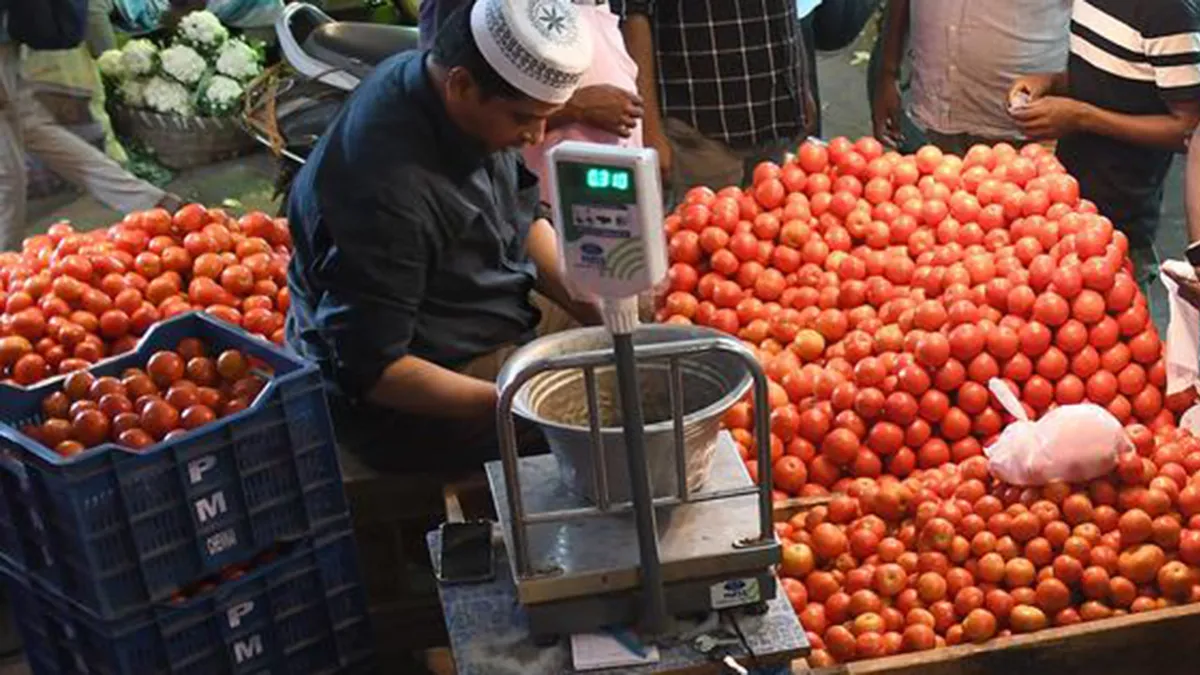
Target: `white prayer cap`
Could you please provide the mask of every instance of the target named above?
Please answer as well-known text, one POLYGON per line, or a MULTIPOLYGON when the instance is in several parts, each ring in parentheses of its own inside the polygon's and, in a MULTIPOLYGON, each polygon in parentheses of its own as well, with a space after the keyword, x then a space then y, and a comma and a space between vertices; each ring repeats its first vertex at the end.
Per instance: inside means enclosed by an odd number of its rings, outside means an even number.
POLYGON ((539 101, 555 104, 565 103, 574 93, 584 72, 590 67, 593 49, 589 25, 581 19, 571 0, 477 0, 471 11, 470 21, 472 34, 483 57, 501 77, 527 96, 539 101))

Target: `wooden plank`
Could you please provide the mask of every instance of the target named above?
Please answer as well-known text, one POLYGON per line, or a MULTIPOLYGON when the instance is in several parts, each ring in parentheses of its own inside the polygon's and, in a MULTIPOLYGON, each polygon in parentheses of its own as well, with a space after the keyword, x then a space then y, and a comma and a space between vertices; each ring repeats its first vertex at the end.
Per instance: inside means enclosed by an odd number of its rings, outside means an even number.
POLYGON ((1023 673, 1076 673, 1118 675, 1150 674, 1161 675, 1193 675, 1199 671, 1200 643, 1194 637, 1200 633, 1200 603, 1064 627, 1047 629, 1036 633, 993 640, 979 645, 966 645, 851 663, 829 668, 809 670, 802 664, 793 664, 793 672, 817 675, 1005 675, 1023 673))

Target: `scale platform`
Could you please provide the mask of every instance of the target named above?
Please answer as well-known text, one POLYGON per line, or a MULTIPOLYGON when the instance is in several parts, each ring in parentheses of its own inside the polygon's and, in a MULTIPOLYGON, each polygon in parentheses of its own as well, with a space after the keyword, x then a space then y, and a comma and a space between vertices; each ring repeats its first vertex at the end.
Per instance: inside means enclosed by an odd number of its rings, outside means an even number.
MULTIPOLYGON (((521 579, 509 555, 519 601, 527 611, 533 635, 559 635, 592 630, 605 626, 634 623, 639 615, 639 556, 633 511, 527 525, 532 577, 521 579)), ((701 613, 773 599, 777 586, 771 567, 781 558, 778 540, 742 547, 740 542, 757 540, 759 520, 758 499, 756 493, 722 499, 656 507, 659 548, 668 611, 675 616, 701 613)), ((519 467, 525 512, 531 515, 592 505, 571 491, 561 482, 556 459, 550 454, 520 458, 519 467)), ((695 495, 753 486, 752 482, 729 434, 720 432, 708 482, 695 495)), ((509 519, 508 494, 500 461, 485 465, 506 548, 512 551, 512 524, 509 519)))

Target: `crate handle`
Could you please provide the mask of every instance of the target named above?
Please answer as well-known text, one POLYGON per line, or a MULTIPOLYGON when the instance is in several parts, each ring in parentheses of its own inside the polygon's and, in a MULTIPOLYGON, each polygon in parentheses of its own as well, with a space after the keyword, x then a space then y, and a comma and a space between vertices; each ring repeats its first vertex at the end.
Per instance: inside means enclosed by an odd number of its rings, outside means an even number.
MULTIPOLYGON (((230 591, 230 585, 240 586, 242 583, 258 577, 262 572, 272 569, 278 564, 285 560, 287 554, 282 554, 273 560, 249 571, 241 577, 217 584, 214 589, 206 593, 187 598, 184 602, 176 604, 166 600, 156 602, 151 604, 163 609, 170 610, 186 608, 196 601, 221 599, 223 591, 230 591)), ((301 545, 309 545, 314 549, 318 537, 314 535, 302 535, 302 536, 279 538, 246 560, 251 560, 274 547, 289 549, 287 553, 295 552, 301 545)), ((219 577, 219 573, 209 575, 203 578, 219 577)), ((175 590, 181 590, 182 586, 175 590)))

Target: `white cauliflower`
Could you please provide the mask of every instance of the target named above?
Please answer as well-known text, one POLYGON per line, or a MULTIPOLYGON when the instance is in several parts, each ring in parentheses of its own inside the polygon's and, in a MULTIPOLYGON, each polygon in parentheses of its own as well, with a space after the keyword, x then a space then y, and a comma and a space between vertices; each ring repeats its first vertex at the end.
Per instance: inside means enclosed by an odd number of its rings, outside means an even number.
POLYGON ((130 77, 147 76, 153 74, 157 66, 158 58, 158 51, 154 43, 146 39, 136 39, 128 42, 121 50, 120 64, 124 75, 130 77))
POLYGON ((120 100, 130 107, 140 108, 145 106, 145 92, 147 80, 139 78, 133 78, 122 81, 118 88, 118 93, 120 100))
POLYGON ((258 55, 250 46, 240 39, 234 39, 226 43, 220 51, 216 63, 216 70, 220 74, 238 81, 245 81, 253 78, 259 74, 261 70, 258 60, 258 55))
POLYGON ((217 75, 211 79, 201 93, 201 108, 213 116, 222 116, 236 112, 241 102, 243 94, 243 87, 235 80, 222 75, 217 75))
POLYGON ((152 110, 165 114, 172 114, 182 116, 193 116, 193 110, 191 95, 187 88, 177 82, 160 77, 154 76, 146 85, 144 92, 145 105, 152 110))
POLYGON ((183 17, 178 26, 177 33, 181 40, 201 51, 212 55, 228 39, 228 31, 221 23, 217 16, 207 11, 194 11, 183 17))
POLYGON ((199 81, 207 69, 207 63, 197 51, 186 45, 174 45, 160 52, 160 60, 163 73, 185 85, 193 85, 199 81))
POLYGON ((97 59, 97 67, 103 77, 112 81, 119 81, 123 79, 125 74, 124 66, 122 62, 123 54, 120 50, 115 49, 111 49, 102 53, 97 59))

